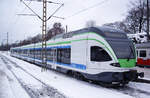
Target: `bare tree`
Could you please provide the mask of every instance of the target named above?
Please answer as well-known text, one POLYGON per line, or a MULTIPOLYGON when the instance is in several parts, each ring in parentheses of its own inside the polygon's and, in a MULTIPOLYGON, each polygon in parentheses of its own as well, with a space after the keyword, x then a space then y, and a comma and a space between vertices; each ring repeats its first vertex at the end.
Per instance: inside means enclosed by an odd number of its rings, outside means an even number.
POLYGON ((46 37, 47 40, 58 34, 64 33, 65 32, 64 28, 63 28, 61 23, 57 22, 53 24, 53 29, 52 27, 49 31, 48 29, 47 38, 46 37))
POLYGON ((146 21, 146 6, 145 8, 146 4, 144 0, 137 0, 139 1, 132 3, 134 2, 130 3, 134 6, 128 11, 128 14, 125 20, 127 24, 127 25, 129 28, 131 32, 136 33, 142 33, 140 32, 144 31, 145 27, 144 29, 144 25, 146 21))
POLYGON ((147 36, 148 40, 150 40, 149 27, 149 0, 147 0, 147 36))
POLYGON ((128 28, 125 22, 123 20, 122 22, 120 21, 112 23, 107 23, 102 26, 106 26, 116 29, 121 30, 128 33, 132 33, 131 32, 128 28))

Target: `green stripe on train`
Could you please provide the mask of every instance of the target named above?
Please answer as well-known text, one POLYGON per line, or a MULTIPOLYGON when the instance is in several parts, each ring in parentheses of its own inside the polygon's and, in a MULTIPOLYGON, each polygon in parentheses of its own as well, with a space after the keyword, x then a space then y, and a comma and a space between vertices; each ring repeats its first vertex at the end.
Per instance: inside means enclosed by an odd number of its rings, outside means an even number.
MULTIPOLYGON (((47 46, 56 45, 69 44, 72 42, 74 42, 86 40, 92 40, 96 41, 105 46, 105 47, 111 54, 115 61, 118 61, 115 59, 115 55, 111 52, 113 51, 107 47, 103 42, 94 38, 87 38, 83 39, 80 39, 67 41, 63 41, 52 43, 47 43, 47 46)), ((105 38, 104 38, 100 35, 94 32, 86 32, 86 33, 76 34, 79 35, 87 34, 87 33, 90 34, 90 33, 95 34, 101 37, 105 40, 105 38)), ((24 46, 26 47, 22 47, 25 48, 33 48, 33 46, 24 46)), ((43 45, 39 44, 35 46, 37 47, 36 48, 40 47, 43 45)), ((75 36, 76 36, 76 35, 75 34, 75 36)), ((107 42, 107 41, 106 40, 106 42, 107 42)))
POLYGON ((126 59, 118 59, 119 63, 122 68, 128 68, 135 67, 136 63, 136 59, 128 59, 130 60, 126 59))
MULTIPOLYGON (((54 43, 47 43, 47 46, 56 45, 67 44, 71 44, 69 43, 74 42, 86 40, 94 40, 105 46, 106 49, 110 52, 116 62, 117 60, 116 61, 115 57, 111 50, 102 42, 101 41, 94 38, 87 38, 83 39, 80 39, 67 41, 63 41, 54 43)), ((95 34, 101 37, 105 40, 103 37, 98 34, 94 32, 85 32, 87 33, 78 34, 76 35, 81 35, 89 33, 90 35, 90 33, 95 34)), ((33 46, 24 46, 26 47, 22 47, 25 48, 33 48, 33 46)), ((38 44, 37 46, 36 44, 36 48, 43 46, 40 44, 38 44)))

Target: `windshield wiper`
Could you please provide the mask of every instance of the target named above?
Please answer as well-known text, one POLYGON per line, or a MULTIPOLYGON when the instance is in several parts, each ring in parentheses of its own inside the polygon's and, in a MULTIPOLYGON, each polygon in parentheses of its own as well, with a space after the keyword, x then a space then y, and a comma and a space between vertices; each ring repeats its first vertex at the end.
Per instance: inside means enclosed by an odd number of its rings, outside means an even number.
POLYGON ((129 61, 132 53, 134 54, 133 50, 129 44, 130 50, 131 50, 128 58, 127 61, 129 61))

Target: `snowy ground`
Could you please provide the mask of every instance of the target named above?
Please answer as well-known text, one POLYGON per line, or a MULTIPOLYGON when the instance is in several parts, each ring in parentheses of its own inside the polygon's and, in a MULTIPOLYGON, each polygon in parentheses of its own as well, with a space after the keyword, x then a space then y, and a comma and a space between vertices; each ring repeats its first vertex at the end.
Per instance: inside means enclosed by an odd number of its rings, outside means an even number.
MULTIPOLYGON (((95 84, 91 84, 87 82, 81 81, 67 76, 57 72, 49 70, 42 72, 41 73, 41 68, 37 66, 21 60, 11 57, 8 55, 4 53, 0 53, 0 98, 149 98, 150 94, 150 84, 136 83, 130 83, 126 86, 128 87, 118 89, 106 88, 100 86, 95 84)), ((149 72, 150 74, 150 69, 148 69, 136 68, 140 71, 145 71, 147 80, 148 79, 150 79, 149 72)))

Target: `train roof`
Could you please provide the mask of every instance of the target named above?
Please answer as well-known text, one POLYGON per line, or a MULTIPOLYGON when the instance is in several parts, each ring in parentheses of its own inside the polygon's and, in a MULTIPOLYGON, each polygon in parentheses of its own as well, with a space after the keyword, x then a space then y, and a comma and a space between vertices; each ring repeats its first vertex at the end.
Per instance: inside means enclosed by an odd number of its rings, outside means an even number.
POLYGON ((136 44, 136 48, 139 49, 146 48, 150 48, 150 42, 146 43, 136 44))
POLYGON ((68 33, 56 35, 56 36, 52 38, 56 39, 62 37, 62 38, 67 37, 71 37, 75 35, 89 32, 94 32, 101 36, 105 38, 114 38, 127 39, 127 35, 125 34, 128 34, 123 31, 115 29, 113 29, 109 27, 88 27, 90 28, 79 29, 81 30, 73 31, 68 33))
MULTIPOLYGON (((66 33, 59 34, 53 37, 52 39, 63 38, 71 38, 73 36, 84 33, 90 32, 94 32, 99 35, 107 39, 107 40, 116 39, 122 39, 120 40, 126 39, 124 40, 128 39, 127 35, 125 34, 128 34, 120 30, 109 28, 111 27, 88 27, 90 28, 86 28, 70 32, 66 33)), ((32 46, 32 44, 28 44, 30 45, 19 46, 21 47, 16 47, 13 49, 18 48, 22 48, 30 46, 32 46)), ((40 43, 35 43, 38 44, 42 44, 40 43)), ((51 40, 50 38, 49 42, 51 40)))

